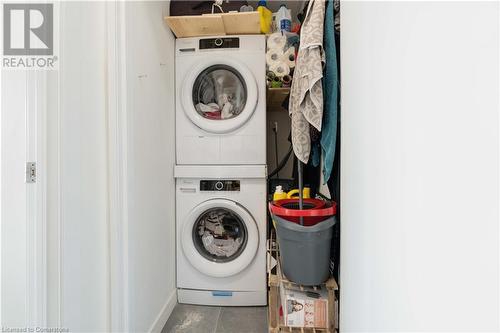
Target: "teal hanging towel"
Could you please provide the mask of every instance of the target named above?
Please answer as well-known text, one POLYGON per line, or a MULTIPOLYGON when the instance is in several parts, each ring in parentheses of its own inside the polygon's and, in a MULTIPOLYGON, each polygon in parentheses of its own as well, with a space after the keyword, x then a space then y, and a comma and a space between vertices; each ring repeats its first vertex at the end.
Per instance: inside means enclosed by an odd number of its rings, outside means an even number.
POLYGON ((323 174, 325 184, 329 179, 332 172, 335 153, 337 130, 338 104, 339 92, 339 82, 337 66, 337 57, 335 40, 334 19, 334 0, 329 0, 326 5, 324 29, 324 40, 323 44, 326 61, 323 78, 323 89, 324 105, 320 144, 323 157, 323 174))

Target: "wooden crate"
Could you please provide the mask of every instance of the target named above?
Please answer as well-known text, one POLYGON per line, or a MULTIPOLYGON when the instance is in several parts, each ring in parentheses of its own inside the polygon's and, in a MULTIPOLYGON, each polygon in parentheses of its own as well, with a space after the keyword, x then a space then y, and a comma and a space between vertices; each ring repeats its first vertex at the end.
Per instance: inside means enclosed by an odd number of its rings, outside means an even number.
MULTIPOLYGON (((295 283, 290 281, 284 276, 280 274, 281 270, 279 268, 274 271, 268 266, 268 285, 269 289, 268 298, 268 324, 270 333, 287 332, 296 332, 307 333, 318 332, 333 333, 338 332, 338 316, 339 312, 338 293, 338 285, 334 278, 331 278, 321 286, 325 286, 328 292, 328 307, 329 327, 325 329, 315 328, 304 328, 290 327, 285 325, 280 314, 281 299, 280 294, 280 285, 282 284, 287 287, 293 287, 304 291, 304 286, 295 283)), ((268 247, 268 253, 276 258, 279 266, 280 265, 279 252, 277 244, 274 240, 273 234, 271 234, 271 240, 268 247)))

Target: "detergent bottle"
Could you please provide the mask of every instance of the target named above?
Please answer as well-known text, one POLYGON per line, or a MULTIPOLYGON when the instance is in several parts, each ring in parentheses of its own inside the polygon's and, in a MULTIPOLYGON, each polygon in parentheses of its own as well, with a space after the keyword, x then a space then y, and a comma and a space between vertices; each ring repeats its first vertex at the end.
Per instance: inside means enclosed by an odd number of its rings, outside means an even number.
MULTIPOLYGON (((299 189, 293 189, 286 194, 286 198, 289 199, 294 198, 298 198, 299 196, 299 189)), ((309 199, 310 197, 310 188, 308 187, 304 187, 303 190, 303 198, 305 199, 309 199)))
POLYGON ((291 30, 291 15, 290 11, 286 6, 285 4, 282 4, 276 14, 276 18, 277 26, 278 31, 286 32, 290 32, 291 30))
POLYGON ((282 187, 281 185, 277 185, 275 191, 273 195, 273 201, 275 201, 285 199, 287 198, 287 193, 283 191, 282 187))
POLYGON ((259 12, 260 16, 260 25, 261 33, 265 33, 266 34, 270 32, 272 20, 272 12, 267 8, 266 1, 264 0, 260 0, 258 3, 257 11, 259 12))

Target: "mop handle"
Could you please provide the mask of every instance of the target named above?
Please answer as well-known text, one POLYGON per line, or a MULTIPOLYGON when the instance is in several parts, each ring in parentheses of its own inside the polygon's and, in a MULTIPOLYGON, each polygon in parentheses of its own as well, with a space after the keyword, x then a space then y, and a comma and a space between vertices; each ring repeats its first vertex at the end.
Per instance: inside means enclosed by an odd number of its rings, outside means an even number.
MULTIPOLYGON (((302 163, 299 158, 298 161, 298 177, 299 197, 299 210, 303 210, 303 176, 302 163)), ((302 216, 299 217, 300 225, 303 226, 304 224, 304 217, 302 216)))

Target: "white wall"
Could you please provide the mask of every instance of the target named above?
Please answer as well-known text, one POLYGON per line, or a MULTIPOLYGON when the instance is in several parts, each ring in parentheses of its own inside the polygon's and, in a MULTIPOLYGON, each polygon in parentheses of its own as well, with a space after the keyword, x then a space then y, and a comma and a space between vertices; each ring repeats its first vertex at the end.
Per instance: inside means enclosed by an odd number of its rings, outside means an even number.
POLYGON ((168 2, 127 2, 125 7, 126 25, 126 55, 128 135, 128 196, 129 208, 128 212, 129 256, 129 329, 133 332, 142 332, 150 329, 161 330, 176 302, 175 265, 175 189, 173 174, 175 159, 174 81, 174 38, 169 30, 163 23, 162 16, 168 14, 168 2))
POLYGON ((52 256, 49 263, 50 278, 60 279, 60 296, 55 289, 49 289, 49 299, 59 298, 60 303, 51 300, 50 320, 60 320, 60 325, 74 331, 109 331, 109 267, 107 171, 106 74, 106 8, 104 2, 61 2, 60 64, 59 73, 52 73, 50 91, 52 97, 58 100, 50 102, 57 108, 49 110, 49 128, 56 128, 59 135, 48 148, 51 157, 49 169, 53 167, 60 172, 51 178, 53 191, 58 191, 58 195, 49 192, 49 198, 59 198, 57 213, 51 209, 51 218, 60 219, 58 223, 49 222, 49 238, 59 242, 60 246, 59 258, 52 256))
POLYGON ((498 225, 499 179, 498 111, 499 71, 499 4, 495 2, 342 2, 342 155, 341 332, 463 331, 499 331, 499 229, 498 225))
POLYGON ((48 326, 63 326, 74 332, 105 332, 113 330, 127 330, 131 332, 159 331, 176 303, 175 284, 175 255, 173 166, 174 162, 173 61, 174 39, 161 21, 169 2, 125 2, 117 4, 102 2, 61 2, 60 69, 49 75, 47 134, 49 163, 48 168, 48 326))

